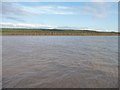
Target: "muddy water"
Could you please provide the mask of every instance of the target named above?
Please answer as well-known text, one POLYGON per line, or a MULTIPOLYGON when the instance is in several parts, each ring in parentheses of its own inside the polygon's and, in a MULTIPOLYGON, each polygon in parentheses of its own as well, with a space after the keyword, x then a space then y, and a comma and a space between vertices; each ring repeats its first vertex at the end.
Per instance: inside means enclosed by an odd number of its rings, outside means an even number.
POLYGON ((118 37, 114 36, 109 36, 103 37, 105 36, 96 37, 98 36, 3 36, 2 57, 2 71, 3 77, 2 75, 3 88, 99 88, 103 87, 105 88, 109 87, 113 88, 118 86, 118 37))

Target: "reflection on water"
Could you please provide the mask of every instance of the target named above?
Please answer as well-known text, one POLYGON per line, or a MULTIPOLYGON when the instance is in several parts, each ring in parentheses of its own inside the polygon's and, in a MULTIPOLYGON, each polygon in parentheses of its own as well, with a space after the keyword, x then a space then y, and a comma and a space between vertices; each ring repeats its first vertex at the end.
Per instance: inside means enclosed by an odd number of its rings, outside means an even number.
POLYGON ((22 88, 54 88, 87 88, 91 87, 90 88, 111 87, 117 87, 118 77, 118 41, 116 36, 112 37, 108 36, 104 37, 102 36, 98 37, 92 36, 3 36, 3 48, 2 46, 3 52, 3 79, 2 77, 3 83, 3 88, 15 88, 13 87, 22 88))

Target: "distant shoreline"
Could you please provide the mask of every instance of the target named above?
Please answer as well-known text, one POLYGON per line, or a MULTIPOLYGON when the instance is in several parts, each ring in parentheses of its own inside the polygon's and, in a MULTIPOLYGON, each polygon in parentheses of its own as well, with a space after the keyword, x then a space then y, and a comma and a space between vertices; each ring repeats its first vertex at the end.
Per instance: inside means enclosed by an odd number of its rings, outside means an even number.
POLYGON ((70 30, 56 29, 17 29, 7 28, 3 28, 0 34, 2 36, 120 36, 120 33, 116 32, 101 32, 89 30, 70 30))

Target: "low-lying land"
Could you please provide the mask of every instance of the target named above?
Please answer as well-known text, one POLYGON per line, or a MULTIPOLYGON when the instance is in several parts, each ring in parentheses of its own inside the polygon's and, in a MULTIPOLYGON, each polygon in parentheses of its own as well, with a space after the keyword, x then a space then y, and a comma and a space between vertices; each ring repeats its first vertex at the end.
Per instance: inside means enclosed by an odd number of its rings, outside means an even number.
POLYGON ((4 35, 2 36, 7 35, 35 35, 33 36, 42 35, 53 35, 53 36, 57 35, 61 36, 59 35, 64 36, 68 35, 73 36, 115 36, 120 35, 120 33, 114 32, 101 32, 89 30, 71 30, 57 29, 24 29, 16 28, 18 29, 14 28, 2 28, 1 31, 0 35, 4 35))

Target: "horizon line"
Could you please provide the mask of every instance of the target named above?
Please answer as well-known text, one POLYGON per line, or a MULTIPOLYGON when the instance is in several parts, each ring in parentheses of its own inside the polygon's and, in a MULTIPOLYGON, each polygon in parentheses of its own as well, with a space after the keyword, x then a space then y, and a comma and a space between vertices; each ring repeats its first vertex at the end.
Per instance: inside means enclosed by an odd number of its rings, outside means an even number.
POLYGON ((21 27, 23 28, 19 27, 18 28, 16 27, 13 28, 9 27, 11 28, 5 27, 7 28, 1 28, 0 26, 0 29, 32 29, 41 30, 39 29, 44 30, 65 30, 78 31, 83 31, 81 30, 85 31, 83 30, 88 31, 103 32, 109 32, 120 33, 120 31, 100 31, 93 29, 67 29, 55 28, 49 29, 51 28, 25 28, 21 27))

